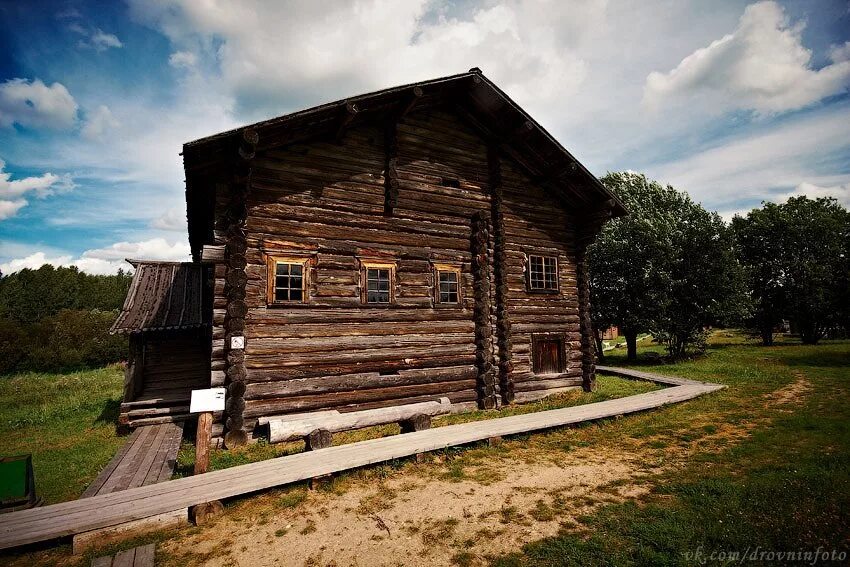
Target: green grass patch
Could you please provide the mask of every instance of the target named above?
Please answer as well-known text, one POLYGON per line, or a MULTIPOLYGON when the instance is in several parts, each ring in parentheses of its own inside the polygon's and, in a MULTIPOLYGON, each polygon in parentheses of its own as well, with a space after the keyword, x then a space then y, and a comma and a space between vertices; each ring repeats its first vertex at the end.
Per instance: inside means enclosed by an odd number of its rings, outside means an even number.
POLYGON ((116 436, 115 427, 122 391, 123 371, 116 365, 105 368, 64 374, 32 373, 0 377, 0 455, 8 456, 32 452, 36 492, 47 503, 54 503, 77 498, 110 460, 125 439, 116 436))
MULTIPOLYGON (((522 550, 494 560, 501 567, 520 565, 662 565, 721 564, 720 553, 741 553, 758 548, 763 551, 814 551, 818 549, 850 553, 850 370, 850 341, 829 341, 814 347, 784 341, 772 348, 758 346, 733 333, 715 334, 708 356, 675 364, 651 366, 651 371, 728 384, 729 389, 658 412, 636 416, 597 431, 600 445, 630 437, 650 455, 681 442, 685 445, 723 432, 723 425, 758 424, 739 442, 715 445, 713 450, 695 453, 684 468, 658 474, 652 481, 653 491, 643 500, 605 505, 579 519, 581 524, 563 530, 559 535, 526 545, 522 550), (804 378, 809 385, 780 403, 772 402, 770 392, 797 383, 804 378)), ((608 361, 608 365, 622 365, 625 360, 608 361)))

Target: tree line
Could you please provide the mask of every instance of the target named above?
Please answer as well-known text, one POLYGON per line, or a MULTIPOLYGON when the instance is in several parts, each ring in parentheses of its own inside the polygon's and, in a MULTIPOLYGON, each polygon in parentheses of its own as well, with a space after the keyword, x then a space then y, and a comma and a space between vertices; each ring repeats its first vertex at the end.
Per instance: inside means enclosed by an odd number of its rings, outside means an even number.
POLYGON ((716 212, 709 212, 684 193, 631 172, 610 173, 600 180, 624 202, 630 215, 609 221, 589 252, 594 327, 598 332, 615 325, 626 338, 628 358, 635 359, 637 334, 648 332, 665 345, 671 358, 704 351, 708 328, 715 326, 740 326, 752 330, 769 346, 777 329, 787 321, 805 344, 814 344, 828 334, 847 333, 850 323, 850 213, 831 198, 794 197, 782 204, 766 203, 743 216, 737 215, 728 225, 716 212))
POLYGON ((92 275, 81 272, 75 267, 56 267, 45 265, 37 269, 26 269, 7 275, 0 274, 0 374, 25 371, 56 371, 82 367, 95 367, 121 360, 126 354, 126 341, 123 337, 108 335, 108 329, 114 321, 127 293, 132 277, 128 272, 120 271, 114 275, 92 275))

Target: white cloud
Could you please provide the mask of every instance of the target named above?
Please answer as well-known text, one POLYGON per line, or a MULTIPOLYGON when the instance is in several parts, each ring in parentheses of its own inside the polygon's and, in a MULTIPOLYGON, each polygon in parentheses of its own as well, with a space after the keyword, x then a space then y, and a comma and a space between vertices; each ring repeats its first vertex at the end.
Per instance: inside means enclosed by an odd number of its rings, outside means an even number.
POLYGON ((169 57, 169 63, 172 67, 179 68, 193 68, 197 63, 197 56, 193 53, 189 51, 179 51, 172 53, 169 57))
POLYGON ((97 109, 87 115, 81 131, 82 136, 90 140, 102 140, 104 133, 120 126, 119 122, 113 115, 108 106, 104 105, 100 105, 97 109))
POLYGON ((14 216, 23 207, 28 203, 24 196, 30 192, 40 199, 57 192, 70 190, 75 186, 69 175, 58 175, 51 173, 45 173, 40 176, 27 177, 22 179, 12 180, 11 173, 5 172, 5 162, 0 158, 0 221, 14 216))
POLYGON ((586 22, 599 22, 607 4, 602 0, 562 2, 515 2, 477 7, 462 16, 428 13, 437 5, 426 0, 399 2, 358 2, 318 3, 308 0, 284 3, 244 2, 215 4, 176 0, 154 3, 139 1, 130 2, 133 14, 140 20, 164 32, 180 50, 171 56, 171 65, 183 65, 191 59, 186 53, 201 50, 218 65, 221 76, 218 82, 236 100, 238 110, 252 119, 316 104, 320 102, 378 88, 460 72, 479 65, 509 93, 529 101, 552 100, 578 90, 587 73, 586 63, 576 54, 575 46, 585 36, 586 22))
POLYGON ((91 34, 89 38, 90 45, 97 51, 103 51, 110 48, 119 48, 123 47, 123 44, 116 35, 104 32, 99 29, 95 29, 91 34))
POLYGON ((806 196, 813 199, 828 197, 832 197, 845 207, 850 208, 850 182, 829 186, 820 186, 813 183, 803 182, 798 185, 794 190, 781 196, 775 200, 784 201, 791 197, 802 196, 806 196))
POLYGON ((47 87, 39 78, 32 81, 21 78, 15 78, 0 84, 0 127, 8 127, 16 123, 21 126, 27 127, 59 129, 71 127, 76 121, 78 105, 65 86, 57 82, 47 87))
POLYGON ((798 109, 844 91, 850 83, 850 61, 843 57, 846 46, 833 51, 833 63, 816 70, 810 66, 812 53, 802 45, 803 22, 791 25, 782 7, 771 0, 748 5, 733 32, 690 54, 668 73, 652 72, 647 76, 644 92, 644 104, 656 110, 670 103, 682 103, 716 112, 738 109, 751 110, 766 114, 798 109))
POLYGON ((83 37, 78 41, 78 46, 82 48, 90 48, 100 52, 104 51, 110 48, 122 48, 123 44, 115 34, 105 32, 99 28, 86 27, 79 23, 81 16, 78 11, 75 15, 67 16, 68 19, 77 20, 72 22, 67 26, 69 30, 83 37))
POLYGON ((180 232, 185 232, 187 229, 187 224, 185 208, 173 208, 167 210, 165 213, 155 219, 151 223, 151 228, 162 230, 180 232))
POLYGON ((37 252, 23 258, 13 259, 4 263, 0 263, 0 272, 7 274, 19 271, 23 269, 36 269, 45 264, 50 264, 56 266, 61 266, 66 265, 70 262, 72 257, 68 255, 49 257, 43 252, 37 252))
POLYGON ((820 186, 825 187, 841 186, 850 182, 850 174, 835 173, 844 170, 850 146, 850 139, 847 135, 847 126, 850 122, 850 104, 830 109, 826 108, 808 115, 799 116, 780 125, 755 134, 741 135, 724 141, 715 146, 693 154, 682 159, 649 168, 648 173, 655 178, 687 191, 697 199, 710 206, 729 209, 731 204, 746 198, 755 201, 785 199, 792 188, 820 186))
POLYGON ((126 263, 125 258, 171 261, 188 261, 190 257, 189 243, 180 241, 172 243, 160 238, 137 242, 118 242, 108 247, 88 250, 76 258, 68 254, 49 255, 41 251, 34 252, 24 257, 12 259, 0 264, 0 272, 7 274, 26 268, 35 269, 45 264, 51 264, 55 266, 76 266, 82 271, 93 274, 112 274, 121 269, 127 270, 131 267, 126 263))
POLYGON ((5 200, 0 199, 0 221, 15 216, 21 208, 27 205, 27 201, 23 199, 5 200))
MULTIPOLYGON (((830 50, 830 60, 836 63, 844 62, 850 60, 850 41, 846 41, 843 45, 834 45, 830 50)), ((848 5, 848 9, 850 9, 850 5, 848 5)))

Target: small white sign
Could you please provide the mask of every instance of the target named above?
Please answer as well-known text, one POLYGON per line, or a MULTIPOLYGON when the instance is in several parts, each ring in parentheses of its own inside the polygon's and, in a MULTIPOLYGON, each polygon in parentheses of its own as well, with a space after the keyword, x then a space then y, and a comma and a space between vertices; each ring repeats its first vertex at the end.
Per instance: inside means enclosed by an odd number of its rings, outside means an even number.
POLYGON ((244 336, 232 336, 231 339, 230 346, 231 350, 240 349, 244 349, 245 341, 244 336))
POLYGON ((225 388, 210 388, 212 389, 192 390, 191 394, 190 409, 190 413, 211 412, 223 411, 225 404, 225 396, 226 392, 225 388))

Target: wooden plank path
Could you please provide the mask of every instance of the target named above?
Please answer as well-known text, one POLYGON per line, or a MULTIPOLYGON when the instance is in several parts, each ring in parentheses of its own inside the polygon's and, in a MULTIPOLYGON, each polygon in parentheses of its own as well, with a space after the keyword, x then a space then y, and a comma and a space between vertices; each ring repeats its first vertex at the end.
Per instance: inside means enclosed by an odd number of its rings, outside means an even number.
POLYGON ((454 425, 359 442, 257 462, 199 475, 48 506, 0 515, 0 550, 120 524, 189 507, 209 501, 229 498, 328 474, 421 453, 474 442, 493 437, 504 436, 578 423, 647 410, 691 399, 725 387, 717 384, 696 382, 618 399, 572 407, 454 425))
POLYGON ((91 562, 91 567, 154 567, 155 548, 155 544, 149 544, 120 552, 114 556, 105 556, 94 558, 91 562))
POLYGON ((165 481, 172 477, 183 433, 183 422, 144 426, 136 429, 127 441, 91 485, 86 490, 80 498, 86 498, 165 481))
POLYGON ((650 372, 634 370, 634 369, 618 367, 612 367, 601 365, 597 365, 596 370, 601 373, 613 375, 625 378, 646 381, 668 386, 697 385, 706 385, 711 383, 698 381, 672 376, 668 376, 650 372))

